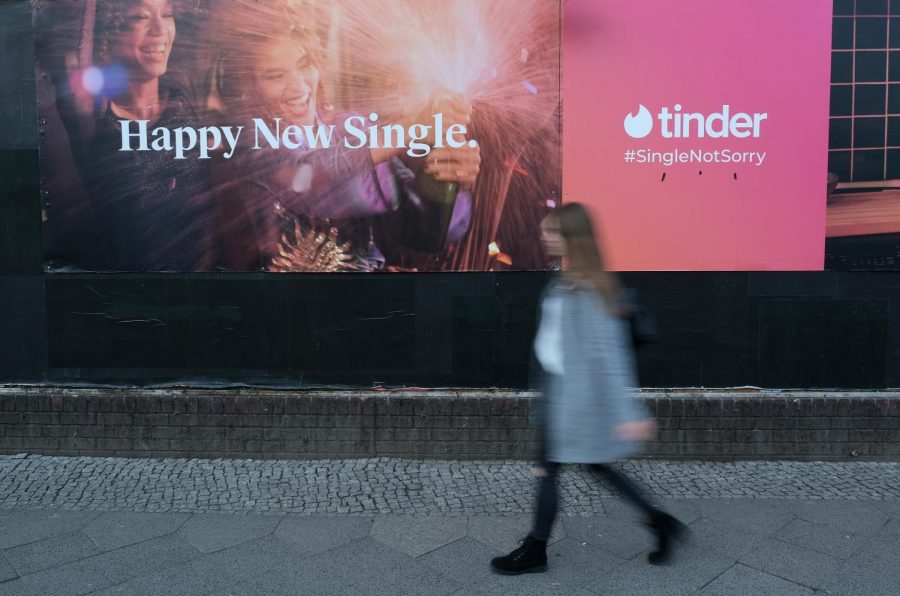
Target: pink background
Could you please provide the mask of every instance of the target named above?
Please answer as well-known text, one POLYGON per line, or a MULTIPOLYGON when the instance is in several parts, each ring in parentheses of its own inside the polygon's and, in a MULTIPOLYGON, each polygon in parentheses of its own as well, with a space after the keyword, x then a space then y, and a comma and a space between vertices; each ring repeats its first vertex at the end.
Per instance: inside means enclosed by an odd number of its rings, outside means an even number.
POLYGON ((564 200, 588 203, 598 217, 610 267, 619 270, 819 270, 823 267, 826 199, 831 20, 832 2, 821 0, 565 0, 563 85, 564 113, 564 200), (654 115, 681 102, 684 112, 718 113, 725 103, 735 112, 768 112, 760 139, 663 139, 656 120, 653 133, 644 139, 632 139, 624 133, 623 120, 643 103, 654 115), (741 164, 624 164, 626 149, 723 149, 768 152, 762 167, 741 164))

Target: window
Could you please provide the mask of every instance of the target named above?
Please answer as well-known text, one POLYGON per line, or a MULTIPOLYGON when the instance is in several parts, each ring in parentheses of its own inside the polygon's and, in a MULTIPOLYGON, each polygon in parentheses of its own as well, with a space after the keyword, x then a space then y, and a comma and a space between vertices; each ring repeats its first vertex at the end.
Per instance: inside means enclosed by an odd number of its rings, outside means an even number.
POLYGON ((835 0, 833 19, 831 93, 829 138, 829 171, 836 173, 842 182, 874 181, 900 178, 900 0, 835 0))

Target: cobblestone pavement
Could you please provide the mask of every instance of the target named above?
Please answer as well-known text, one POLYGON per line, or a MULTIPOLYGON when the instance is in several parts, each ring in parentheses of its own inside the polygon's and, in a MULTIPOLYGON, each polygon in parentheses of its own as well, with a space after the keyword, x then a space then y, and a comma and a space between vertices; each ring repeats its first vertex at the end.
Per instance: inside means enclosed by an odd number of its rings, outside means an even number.
MULTIPOLYGON (((0 456, 0 508, 53 508, 57 509, 162 512, 245 512, 361 514, 380 513, 434 515, 463 514, 526 513, 532 508, 534 478, 528 465, 522 462, 473 462, 384 459, 322 461, 139 459, 34 456, 0 456)), ((900 463, 861 462, 843 463, 759 462, 729 463, 630 461, 620 465, 654 496, 685 499, 718 498, 845 500, 900 499, 900 463)), ((569 466, 560 478, 564 514, 590 514, 603 510, 603 500, 617 495, 581 467, 569 466)))
POLYGON ((643 596, 694 594, 701 596, 779 595, 894 596, 900 583, 900 464, 749 462, 739 463, 629 462, 622 465, 653 493, 660 505, 690 526, 692 539, 680 547, 672 567, 653 567, 645 562, 653 541, 634 511, 576 467, 566 470, 562 484, 568 514, 557 521, 548 551, 548 573, 513 577, 492 575, 487 562, 510 549, 528 532, 534 480, 523 462, 443 462, 383 459, 346 461, 151 460, 14 456, 0 458, 0 596, 102 595, 383 595, 607 594, 643 596))

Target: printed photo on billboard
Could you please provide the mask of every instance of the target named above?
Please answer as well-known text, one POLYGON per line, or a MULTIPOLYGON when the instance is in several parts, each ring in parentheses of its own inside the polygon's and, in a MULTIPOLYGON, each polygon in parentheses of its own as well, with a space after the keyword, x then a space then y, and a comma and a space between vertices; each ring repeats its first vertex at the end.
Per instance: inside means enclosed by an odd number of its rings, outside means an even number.
POLYGON ((552 266, 541 246, 539 222, 561 199, 561 1, 547 0, 33 0, 46 270, 50 271, 151 272, 357 272, 539 270, 552 266))

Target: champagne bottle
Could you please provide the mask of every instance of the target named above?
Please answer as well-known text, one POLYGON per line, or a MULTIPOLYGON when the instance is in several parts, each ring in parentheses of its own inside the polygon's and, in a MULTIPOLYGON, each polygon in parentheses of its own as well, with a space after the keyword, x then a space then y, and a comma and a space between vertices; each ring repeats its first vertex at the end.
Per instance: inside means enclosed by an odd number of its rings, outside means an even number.
POLYGON ((416 176, 413 185, 413 191, 421 201, 420 206, 409 206, 408 216, 404 218, 404 243, 411 248, 426 252, 440 252, 445 244, 459 189, 458 183, 438 180, 422 168, 416 176))

